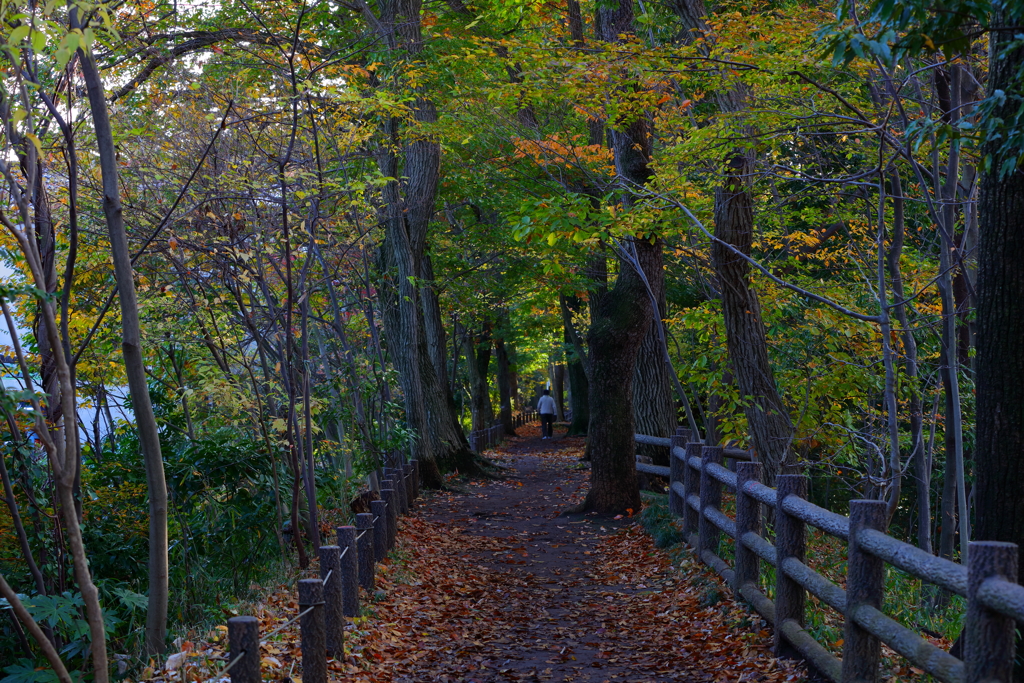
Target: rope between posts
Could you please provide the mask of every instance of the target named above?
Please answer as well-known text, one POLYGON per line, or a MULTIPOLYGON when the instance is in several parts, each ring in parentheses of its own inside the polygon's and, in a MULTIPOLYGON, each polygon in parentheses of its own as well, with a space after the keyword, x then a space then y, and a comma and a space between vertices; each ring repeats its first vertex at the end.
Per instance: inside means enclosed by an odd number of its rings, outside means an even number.
POLYGON ((380 518, 381 517, 377 516, 373 518, 373 523, 376 523, 380 518))
POLYGON ((346 546, 341 552, 339 556, 339 560, 343 558, 347 552, 350 546, 346 546))
POLYGON ((355 540, 358 541, 367 531, 367 529, 365 529, 362 531, 357 535, 355 540))
POLYGON ((333 569, 329 570, 327 575, 323 582, 325 588, 328 584, 331 578, 333 573, 333 569))
POLYGON ((317 603, 312 603, 307 609, 302 611, 295 617, 275 629, 261 638, 262 639, 268 639, 273 636, 282 631, 297 621, 317 607, 326 604, 322 601, 317 603))
POLYGON ((227 673, 230 669, 244 657, 247 652, 248 651, 244 649, 219 672, 222 674, 227 673))

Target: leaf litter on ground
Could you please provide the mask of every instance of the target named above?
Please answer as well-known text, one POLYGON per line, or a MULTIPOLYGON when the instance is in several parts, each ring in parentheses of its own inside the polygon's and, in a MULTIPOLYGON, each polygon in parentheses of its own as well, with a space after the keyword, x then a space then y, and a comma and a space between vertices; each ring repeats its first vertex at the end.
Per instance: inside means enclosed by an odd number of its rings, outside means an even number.
MULTIPOLYGON (((487 455, 512 470, 526 458, 536 465, 534 473, 507 479, 462 481, 463 490, 429 494, 400 524, 399 542, 389 558, 377 565, 375 592, 361 594, 362 615, 348 624, 344 661, 331 661, 328 668, 334 680, 356 683, 410 682, 573 681, 760 681, 768 683, 805 680, 806 674, 797 663, 772 657, 770 630, 733 600, 721 580, 694 561, 658 549, 634 518, 559 517, 559 512, 581 501, 586 491, 588 473, 580 464, 583 439, 562 439, 542 443, 530 427, 487 455), (472 510, 490 499, 509 503, 486 512, 472 510), (540 516, 511 525, 509 518, 532 514, 540 516)), ((175 670, 147 670, 146 679, 180 682, 227 679, 215 673, 229 660, 225 631, 218 629, 203 643, 194 647, 175 670)), ((261 642, 263 680, 302 682, 298 623, 261 642)), ((294 586, 281 585, 253 609, 264 635, 299 613, 294 586)), ((315 565, 302 576, 318 576, 315 565)))

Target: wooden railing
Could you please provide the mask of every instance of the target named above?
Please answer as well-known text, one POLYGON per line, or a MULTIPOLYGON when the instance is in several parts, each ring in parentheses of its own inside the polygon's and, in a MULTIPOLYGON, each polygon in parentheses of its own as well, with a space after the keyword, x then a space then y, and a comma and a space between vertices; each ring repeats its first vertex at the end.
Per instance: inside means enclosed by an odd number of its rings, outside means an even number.
POLYGON ((375 586, 374 564, 382 561, 396 543, 399 515, 409 513, 420 492, 419 465, 416 459, 396 467, 386 467, 378 471, 381 499, 372 501, 370 513, 356 514, 356 526, 341 526, 336 528, 337 545, 325 545, 318 548, 320 578, 304 578, 297 581, 298 615, 266 633, 260 633, 259 620, 253 616, 231 617, 227 623, 230 661, 217 674, 218 681, 230 672, 230 683, 261 683, 261 641, 267 641, 285 629, 299 623, 302 678, 303 683, 325 683, 337 679, 328 673, 328 658, 344 661, 344 639, 347 619, 359 616, 359 588, 372 592, 375 586))
POLYGON ((872 500, 851 500, 849 518, 807 502, 808 478, 803 475, 779 475, 775 489, 763 485, 760 463, 752 462, 749 452, 689 442, 689 430, 679 429, 671 439, 636 435, 637 442, 670 448, 670 467, 637 463, 637 471, 669 477, 669 510, 681 519, 683 536, 703 562, 716 570, 742 599, 774 626, 776 656, 802 656, 824 675, 838 683, 878 680, 882 642, 936 679, 949 683, 1011 682, 1015 650, 1015 622, 1024 622, 1024 587, 1017 584, 1017 545, 982 541, 969 544, 967 567, 935 556, 885 534, 885 502, 872 500), (886 563, 967 599, 963 644, 964 660, 958 659, 882 612, 886 563), (848 542, 845 590, 805 564, 807 525, 848 542), (842 660, 827 651, 803 626, 807 592, 844 616, 842 660), (762 590, 760 564, 764 560, 775 567, 775 600, 769 599, 762 590), (762 505, 774 509, 774 544, 764 537, 762 505), (734 562, 732 568, 720 556, 721 533, 734 539, 734 562), (736 492, 735 518, 722 511, 722 486, 736 492), (723 466, 724 458, 737 460, 735 472, 723 466))
MULTIPOLYGON (((469 442, 472 451, 478 454, 500 442, 503 436, 503 425, 500 419, 494 421, 491 427, 471 432, 469 436, 469 442)), ((537 419, 537 413, 531 409, 513 414, 512 418, 514 427, 519 427, 537 419)))

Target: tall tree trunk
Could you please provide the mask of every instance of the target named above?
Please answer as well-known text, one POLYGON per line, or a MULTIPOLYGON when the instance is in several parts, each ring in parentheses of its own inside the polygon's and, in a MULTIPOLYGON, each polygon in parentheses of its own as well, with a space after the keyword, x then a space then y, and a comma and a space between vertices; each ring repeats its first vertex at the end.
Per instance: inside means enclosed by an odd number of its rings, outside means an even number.
MULTIPOLYGON (((779 394, 768 357, 766 337, 758 299, 749 282, 749 265, 721 244, 713 243, 712 254, 722 299, 728 349, 733 373, 741 394, 750 399, 745 408, 752 445, 763 464, 767 483, 774 485, 775 477, 792 456, 790 445, 793 429, 790 417, 779 394)), ((753 159, 737 153, 729 160, 724 185, 716 190, 715 213, 715 236, 749 255, 753 235, 753 201, 748 185, 753 159)), ((673 0, 671 7, 682 23, 680 41, 688 43, 707 32, 706 7, 703 0, 673 0)), ((722 88, 716 95, 717 106, 724 112, 738 112, 746 107, 745 93, 741 87, 722 88)))
MULTIPOLYGON (((589 350, 589 402, 588 453, 591 464, 590 488, 581 508, 601 512, 625 512, 639 509, 640 498, 635 466, 633 387, 637 354, 654 316, 644 278, 628 260, 620 258, 618 277, 610 290, 604 285, 600 258, 587 267, 593 277, 594 290, 590 299, 592 319, 587 337, 589 350)), ((650 167, 651 133, 649 120, 642 111, 632 120, 617 121, 610 129, 609 139, 614 152, 616 173, 622 186, 624 202, 628 207, 633 188, 645 186, 653 175, 650 167)), ((633 31, 633 0, 619 0, 598 6, 595 13, 595 33, 599 39, 615 43, 633 31)), ((630 238, 624 247, 631 250, 648 281, 657 276, 655 267, 660 260, 660 247, 645 239, 630 238)))
MULTIPOLYGON (((676 408, 670 370, 666 363, 661 334, 656 324, 652 324, 642 341, 638 355, 633 386, 633 398, 636 433, 666 438, 673 434, 677 423, 676 408)), ((649 284, 658 304, 658 316, 661 321, 667 316, 663 262, 663 244, 659 238, 655 244, 657 252, 653 254, 649 284)), ((637 454, 651 458, 656 465, 669 465, 669 448, 640 444, 637 448, 637 454)))
POLYGON ((556 419, 561 422, 565 420, 564 406, 565 400, 565 365, 561 363, 553 365, 552 372, 552 395, 555 401, 556 409, 556 419))
POLYGON ((519 380, 518 365, 512 363, 509 370, 509 381, 513 411, 520 410, 522 406, 522 398, 519 389, 519 380))
POLYGON ((569 397, 569 404, 572 415, 567 434, 569 436, 586 435, 589 424, 589 383, 581 361, 573 361, 568 364, 567 371, 570 386, 569 397))
MULTIPOLYGON (((949 427, 953 420, 953 400, 944 379, 943 383, 944 415, 943 427, 945 461, 943 471, 943 489, 939 514, 939 546, 938 553, 940 557, 952 560, 954 554, 957 520, 956 510, 957 478, 955 463, 955 454, 956 442, 953 429, 949 427)), ((940 376, 949 372, 945 350, 940 350, 940 376)))
POLYGON ((472 431, 479 431, 489 427, 494 418, 494 414, 489 391, 488 376, 492 345, 488 327, 484 326, 480 334, 475 336, 469 333, 464 336, 464 346, 470 383, 472 422, 472 431))
MULTIPOLYGON (((628 263, 622 263, 614 286, 592 309, 594 317, 588 336, 590 354, 588 452, 591 463, 590 489, 581 509, 610 513, 625 513, 630 509, 639 511, 640 499, 635 463, 634 414, 632 402, 636 360, 641 342, 651 322, 651 311, 645 287, 640 277, 628 263)), ((656 259, 656 248, 646 240, 632 240, 642 264, 656 259)))
MULTIPOLYGON (((472 471, 478 464, 462 431, 445 378, 444 357, 444 337, 434 291, 419 284, 432 279, 433 274, 427 251, 428 228, 434 215, 440 172, 441 147, 432 136, 415 134, 403 139, 400 119, 392 116, 381 127, 383 140, 376 150, 377 162, 382 173, 393 180, 382 188, 382 219, 385 226, 384 265, 392 280, 391 305, 398 310, 384 313, 385 325, 405 396, 407 419, 416 434, 413 453, 420 460, 422 481, 429 486, 441 486, 441 469, 472 471), (431 354, 431 345, 440 352, 431 354)), ((384 44, 397 60, 417 59, 423 48, 420 0, 386 0, 380 4, 381 15, 379 21, 364 4, 364 13, 384 44)), ((416 124, 432 125, 437 121, 436 107, 428 98, 419 97, 411 103, 412 118, 416 124)))
MULTIPOLYGON (((781 468, 791 460, 790 442, 793 430, 790 417, 778 392, 768 354, 767 344, 758 297, 749 284, 749 264, 722 244, 715 242, 712 246, 712 257, 717 275, 732 369, 741 394, 749 400, 745 410, 752 445, 764 467, 766 483, 772 487, 781 468)), ((748 156, 736 155, 730 161, 724 185, 716 191, 715 210, 715 237, 749 255, 753 237, 753 202, 748 184, 753 162, 748 156)))
POLYGON ((499 392, 499 411, 504 433, 509 436, 515 436, 516 434, 512 417, 512 407, 511 403, 512 397, 510 377, 510 361, 505 341, 500 336, 495 339, 495 345, 497 365, 497 381, 499 392))
MULTIPOLYGON (((1007 159, 997 148, 1006 140, 1005 136, 987 144, 985 151, 992 155, 991 169, 984 173, 979 200, 980 236, 977 291, 976 413, 975 482, 976 539, 1017 543, 1020 554, 1020 567, 1024 568, 1024 432, 1024 354, 1020 354, 1020 340, 1024 338, 1024 223, 1024 173, 1013 158, 1007 159), (1013 169, 1004 174, 1003 167, 1008 160, 1013 169)), ((1020 82, 1019 72, 1024 66, 1024 46, 1006 50, 1015 40, 1014 31, 1004 30, 991 32, 989 92, 1016 92, 1020 82)), ((1018 26, 1024 17, 1024 8, 1009 2, 995 4, 990 26, 1018 26)), ((990 114, 1019 127, 1017 99, 1008 96, 990 114)))
POLYGON ((423 390, 427 415, 427 436, 431 442, 431 449, 435 456, 435 460, 442 471, 458 471, 464 473, 480 473, 480 462, 470 448, 455 410, 454 403, 446 382, 442 382, 434 372, 434 367, 427 350, 425 337, 421 336, 422 346, 420 355, 421 365, 420 375, 424 385, 423 390))
MULTIPOLYGON (((123 220, 116 148, 109 120, 102 82, 93 55, 79 50, 80 62, 87 89, 94 125, 102 175, 103 205, 110 242, 122 320, 122 349, 131 401, 146 471, 149 502, 149 556, 148 573, 149 589, 145 644, 147 653, 162 653, 165 648, 168 601, 168 540, 167 493, 158 428, 148 391, 131 257, 123 220)), ((64 418, 72 424, 75 416, 69 415, 64 418)))
POLYGON ((563 321, 563 337, 565 344, 570 391, 570 407, 572 417, 567 436, 586 435, 589 423, 589 385, 586 365, 587 359, 586 350, 572 319, 573 313, 583 308, 583 304, 576 296, 562 296, 560 298, 563 321))
POLYGON ((917 343, 907 313, 907 306, 900 264, 900 260, 905 236, 905 216, 902 186, 898 171, 891 174, 892 182, 892 195, 894 216, 892 241, 887 255, 887 264, 892 282, 893 297, 896 302, 893 313, 900 327, 903 346, 903 362, 906 381, 909 385, 909 418, 911 434, 911 459, 914 469, 918 525, 918 547, 927 552, 932 553, 931 528, 931 502, 930 497, 931 475, 924 446, 923 431, 923 397, 919 379, 917 343))
MULTIPOLYGON (((434 275, 432 263, 429 253, 424 253, 420 259, 421 275, 423 283, 421 287, 421 303, 423 310, 423 316, 429 355, 433 364, 437 380, 449 387, 446 350, 447 346, 446 337, 437 292, 434 285, 434 275)), ((450 387, 447 393, 451 396, 450 387)))
POLYGON ((428 434, 426 402, 421 372, 419 310, 416 304, 417 290, 410 280, 411 276, 402 275, 411 270, 411 250, 405 248, 408 243, 401 215, 395 216, 391 206, 400 207, 397 184, 390 183, 384 187, 387 216, 385 223, 386 239, 378 253, 383 281, 379 289, 386 342, 401 385, 407 425, 414 431, 413 456, 419 461, 424 485, 439 487, 443 480, 428 434))

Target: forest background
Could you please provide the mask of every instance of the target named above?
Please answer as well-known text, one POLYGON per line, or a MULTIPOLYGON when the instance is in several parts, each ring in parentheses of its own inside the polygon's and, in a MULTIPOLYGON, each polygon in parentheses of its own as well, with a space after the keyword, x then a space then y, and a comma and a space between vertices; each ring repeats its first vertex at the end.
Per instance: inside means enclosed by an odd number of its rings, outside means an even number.
MULTIPOLYGON (((571 418, 570 433, 587 434, 592 473, 586 509, 617 513, 641 507, 634 455, 667 463, 667 451, 633 444, 633 433, 668 436, 682 423, 708 442, 751 448, 768 472, 807 471, 814 501, 840 512, 857 497, 887 500, 891 532, 941 556, 962 560, 970 538, 1024 541, 1023 361, 1017 349, 1024 325, 1022 131, 1024 52, 1019 9, 978 1, 825 5, 803 0, 530 1, 394 0, 57 3, 0 3, 4 21, 0 86, 2 258, 10 270, 0 297, 11 346, 6 349, 0 523, 0 650, 6 683, 131 676, 177 634, 218 621, 224 609, 319 546, 323 515, 339 515, 387 456, 418 457, 426 484, 439 487, 451 473, 488 473, 464 435, 499 419, 513 433, 512 416, 548 381, 571 418), (113 418, 112 397, 128 390, 133 421, 113 418)), ((907 588, 912 620, 945 605, 955 635, 957 607, 917 586, 907 588)))

